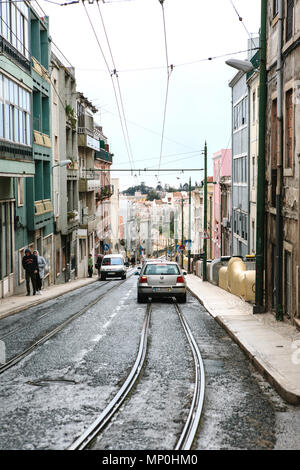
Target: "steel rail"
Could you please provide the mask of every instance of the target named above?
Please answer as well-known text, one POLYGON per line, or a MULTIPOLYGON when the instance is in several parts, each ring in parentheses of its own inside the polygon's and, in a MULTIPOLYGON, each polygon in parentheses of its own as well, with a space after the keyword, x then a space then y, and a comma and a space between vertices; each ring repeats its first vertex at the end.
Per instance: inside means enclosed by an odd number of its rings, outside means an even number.
POLYGON ((102 294, 95 299, 82 309, 77 312, 55 328, 41 338, 23 351, 22 353, 18 354, 5 363, 4 365, 0 366, 0 375, 8 369, 15 365, 28 355, 36 348, 48 340, 67 326, 71 322, 76 319, 83 314, 90 308, 92 307, 106 295, 112 290, 119 286, 127 280, 124 280, 119 283, 106 291, 106 292, 102 294))
POLYGON ((86 448, 96 436, 96 435, 100 433, 118 410, 123 402, 126 398, 135 384, 143 367, 146 355, 148 334, 151 312, 151 304, 147 304, 147 307, 140 340, 139 348, 136 360, 131 370, 131 371, 123 385, 119 391, 113 399, 103 411, 99 417, 87 428, 85 432, 72 443, 66 450, 82 450, 86 448))
MULTIPOLYGON (((19 328, 16 328, 10 331, 9 331, 2 336, 0 336, 0 341, 4 340, 7 337, 20 332, 26 329, 30 325, 30 321, 25 325, 19 328)), ((48 316, 52 312, 47 312, 36 318, 34 320, 35 324, 42 319, 48 316)), ((42 304, 36 304, 35 305, 31 305, 28 309, 26 305, 26 310, 40 306, 42 304)), ((102 287, 108 284, 110 282, 104 282, 106 283, 101 283, 101 287, 102 287)), ((46 303, 50 301, 54 299, 48 299, 44 302, 46 303)), ((95 282, 94 283, 89 285, 94 286, 95 286, 95 282)), ((94 287, 93 291, 92 292, 98 288, 94 287)), ((62 295, 65 295, 69 293, 69 292, 67 292, 62 295)), ((80 288, 83 288, 87 286, 84 286, 80 288)), ((73 293, 74 293, 74 291, 70 291, 73 293)))
POLYGON ((195 385, 192 403, 188 417, 185 424, 184 428, 176 445, 174 450, 190 450, 194 440, 200 420, 202 412, 204 400, 205 382, 204 366, 200 351, 188 324, 176 302, 174 305, 190 345, 192 350, 195 366, 195 385))

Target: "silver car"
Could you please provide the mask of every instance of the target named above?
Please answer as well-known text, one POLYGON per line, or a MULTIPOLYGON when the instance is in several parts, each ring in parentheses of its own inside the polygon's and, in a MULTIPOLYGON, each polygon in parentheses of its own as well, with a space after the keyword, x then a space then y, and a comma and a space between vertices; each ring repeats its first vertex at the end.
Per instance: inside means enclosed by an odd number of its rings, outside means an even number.
POLYGON ((179 266, 176 262, 170 262, 152 261, 144 264, 141 270, 138 274, 139 276, 137 286, 137 299, 138 303, 147 302, 148 297, 155 298, 170 298, 175 297, 178 302, 182 303, 186 303, 186 282, 184 277, 187 272, 182 272, 179 266))

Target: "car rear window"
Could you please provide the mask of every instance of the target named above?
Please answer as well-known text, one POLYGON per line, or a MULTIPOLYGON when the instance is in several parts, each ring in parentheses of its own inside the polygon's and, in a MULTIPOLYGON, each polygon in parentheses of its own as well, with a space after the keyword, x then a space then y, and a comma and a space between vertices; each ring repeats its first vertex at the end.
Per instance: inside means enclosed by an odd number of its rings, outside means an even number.
POLYGON ((122 259, 120 258, 104 258, 102 262, 102 265, 122 265, 123 263, 122 264, 122 259))
POLYGON ((174 264, 175 265, 157 264, 150 264, 146 265, 145 270, 143 274, 152 275, 176 275, 180 274, 180 272, 178 266, 174 264))

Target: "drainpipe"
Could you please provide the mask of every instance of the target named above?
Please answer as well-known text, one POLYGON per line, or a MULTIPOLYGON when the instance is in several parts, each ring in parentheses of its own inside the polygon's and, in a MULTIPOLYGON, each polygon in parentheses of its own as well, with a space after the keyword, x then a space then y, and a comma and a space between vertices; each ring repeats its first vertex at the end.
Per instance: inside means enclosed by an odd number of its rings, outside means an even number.
POLYGON ((267 0, 261 0, 261 18, 260 41, 260 88, 259 111, 259 138, 257 164, 257 191, 256 214, 256 275, 255 298, 255 304, 253 307, 253 313, 262 313, 265 311, 264 300, 264 261, 265 225, 265 136, 266 114, 267 81, 266 70, 266 35, 267 13, 267 0))
POLYGON ((282 321, 283 319, 282 285, 283 277, 282 273, 283 269, 283 229, 282 206, 283 178, 283 103, 282 80, 282 50, 283 28, 283 0, 279 0, 278 5, 278 40, 277 63, 277 132, 278 144, 277 167, 276 203, 276 289, 275 293, 276 297, 276 319, 282 321))

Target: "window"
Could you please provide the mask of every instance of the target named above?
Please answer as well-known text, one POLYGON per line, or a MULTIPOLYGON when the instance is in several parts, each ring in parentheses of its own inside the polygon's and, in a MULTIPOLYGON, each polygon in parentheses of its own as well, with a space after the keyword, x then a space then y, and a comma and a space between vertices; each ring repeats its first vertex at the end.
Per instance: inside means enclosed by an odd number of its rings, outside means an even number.
POLYGON ((286 151, 285 160, 285 164, 286 168, 292 168, 293 164, 293 91, 291 88, 286 94, 286 114, 285 137, 285 153, 286 151))
POLYGON ((278 13, 278 0, 273 0, 273 17, 275 17, 278 13))
POLYGON ((31 140, 30 93, 16 83, 1 74, 0 75, 0 137, 13 142, 25 145, 31 145, 31 140))
POLYGON ((286 7, 286 41, 289 41, 291 38, 293 34, 293 30, 294 12, 294 0, 287 0, 286 7))
POLYGON ((28 49, 28 37, 29 33, 28 16, 28 8, 24 2, 18 2, 6 1, 4 2, 0 2, 0 34, 16 49, 24 56, 28 59, 31 57, 28 49))
POLYGON ((23 282, 24 282, 25 278, 25 272, 23 267, 22 264, 23 257, 25 256, 25 248, 19 250, 19 284, 23 282))
POLYGON ((255 156, 253 156, 252 159, 252 186, 254 189, 255 185, 255 156))
POLYGON ((252 115, 253 113, 252 120, 254 124, 256 121, 256 93, 254 90, 252 97, 252 115))
POLYGON ((247 123, 248 119, 248 98, 246 97, 240 101, 233 109, 233 124, 234 130, 236 130, 247 123))
POLYGON ((274 99, 272 103, 272 107, 271 126, 271 166, 272 170, 276 169, 277 168, 277 164, 278 142, 277 121, 277 99, 274 99))
POLYGON ((144 274, 151 275, 176 275, 180 274, 180 272, 177 265, 166 265, 162 264, 158 265, 149 263, 146 267, 144 273, 144 274))
POLYGON ((252 225, 251 223, 252 231, 252 253, 255 253, 256 249, 255 244, 255 222, 256 221, 252 220, 252 225))
POLYGON ((285 256, 284 257, 284 283, 285 313, 286 315, 291 316, 292 296, 292 253, 286 250, 284 252, 285 256))
POLYGON ((272 207, 276 207, 276 195, 277 177, 277 169, 272 169, 271 172, 271 205, 272 207))
POLYGON ((56 275, 57 277, 60 273, 60 250, 58 250, 60 249, 56 250, 56 275))
POLYGON ((24 204, 24 178, 19 178, 17 179, 17 183, 18 201, 18 206, 23 206, 24 204))

